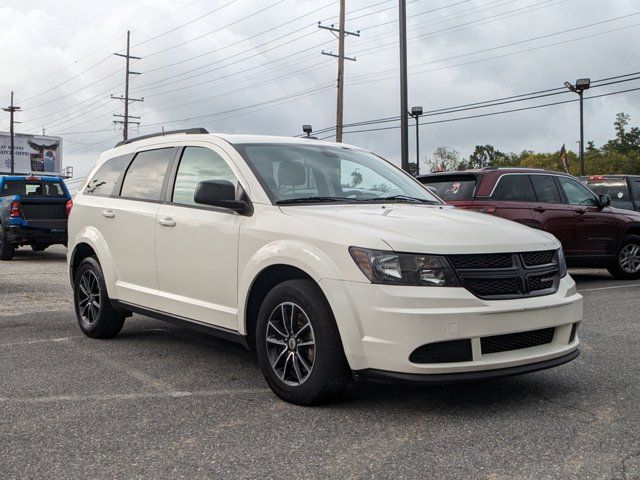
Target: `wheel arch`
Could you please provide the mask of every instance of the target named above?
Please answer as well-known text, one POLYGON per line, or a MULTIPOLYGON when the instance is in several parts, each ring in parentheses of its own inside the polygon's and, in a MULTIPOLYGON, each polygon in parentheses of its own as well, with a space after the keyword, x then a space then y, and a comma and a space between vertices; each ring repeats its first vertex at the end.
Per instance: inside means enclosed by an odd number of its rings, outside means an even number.
POLYGON ((93 227, 86 227, 76 236, 73 248, 69 256, 69 274, 72 287, 76 271, 83 259, 94 255, 97 259, 102 269, 108 294, 112 298, 116 298, 112 295, 115 293, 115 283, 117 276, 113 265, 112 256, 108 247, 104 239, 98 230, 93 227))

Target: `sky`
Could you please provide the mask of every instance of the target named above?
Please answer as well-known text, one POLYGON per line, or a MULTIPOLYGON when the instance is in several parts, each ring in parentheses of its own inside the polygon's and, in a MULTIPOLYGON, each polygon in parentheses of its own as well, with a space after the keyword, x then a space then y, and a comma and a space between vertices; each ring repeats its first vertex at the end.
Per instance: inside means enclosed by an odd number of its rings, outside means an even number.
MULTIPOLYGON (((189 127, 205 127, 211 132, 298 135, 304 123, 319 131, 335 126, 337 60, 320 52, 337 52, 337 40, 330 31, 318 28, 318 22, 327 27, 338 22, 338 0, 113 0, 109 2, 21 0, 0 0, 0 64, 0 105, 7 106, 11 89, 20 108, 16 132, 62 136, 64 164, 73 166, 78 179, 88 172, 101 152, 113 146, 123 135, 112 114, 123 114, 123 102, 109 97, 124 94, 124 58, 112 54, 125 51, 127 30, 131 30, 132 60, 131 97, 145 99, 131 104, 130 115, 140 116, 139 134, 189 127)), ((585 137, 599 145, 613 137, 613 122, 618 111, 630 113, 633 125, 640 124, 640 90, 589 98, 640 86, 640 1, 630 0, 407 0, 409 107, 418 105, 431 114, 421 118, 420 139, 421 162, 439 146, 447 146, 468 157, 476 145, 490 144, 502 151, 557 151, 563 143, 576 152, 579 135, 579 108, 577 102, 468 119, 462 118, 576 99, 578 95, 561 89, 564 82, 589 77, 595 83, 585 94, 585 137), (445 113, 439 110, 552 89, 554 95, 480 108, 445 113), (628 81, 604 86, 604 79, 635 73, 618 79, 628 81)), ((398 2, 394 0, 346 0, 346 30, 360 35, 347 35, 346 54, 357 61, 346 61, 344 120, 346 124, 400 115, 399 96, 398 2)), ((397 128, 364 132, 356 130, 395 127, 399 121, 346 128, 343 141, 374 151, 399 164, 401 131, 397 128)), ((410 120, 410 159, 415 159, 415 122, 410 120)), ((0 131, 8 131, 8 114, 0 113, 0 131)), ((332 130, 317 136, 332 136, 332 130)), ((139 133, 132 127, 130 137, 139 133)))

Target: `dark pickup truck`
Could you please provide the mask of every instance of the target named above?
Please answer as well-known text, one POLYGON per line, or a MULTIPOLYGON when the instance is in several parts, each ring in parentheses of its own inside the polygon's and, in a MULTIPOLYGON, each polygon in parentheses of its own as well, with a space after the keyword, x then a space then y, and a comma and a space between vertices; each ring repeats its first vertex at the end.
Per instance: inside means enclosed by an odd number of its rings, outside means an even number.
POLYGON ((51 245, 58 244, 67 245, 67 221, 68 213, 72 203, 70 194, 61 177, 13 175, 0 175, 0 260, 12 260, 16 248, 25 245, 30 245, 34 251, 42 251, 51 245))

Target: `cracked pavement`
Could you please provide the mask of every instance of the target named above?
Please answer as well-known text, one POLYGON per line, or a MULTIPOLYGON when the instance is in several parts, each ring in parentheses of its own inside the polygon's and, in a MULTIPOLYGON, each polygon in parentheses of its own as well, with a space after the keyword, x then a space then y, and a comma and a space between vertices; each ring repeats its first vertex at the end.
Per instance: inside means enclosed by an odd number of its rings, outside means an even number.
POLYGON ((127 321, 121 335, 112 341, 91 340, 81 335, 74 318, 64 262, 65 249, 53 247, 42 254, 20 249, 14 261, 0 263, 0 478, 448 478, 511 479, 640 479, 640 307, 640 282, 613 281, 605 271, 572 271, 585 298, 585 318, 581 328, 582 354, 576 361, 555 369, 522 376, 479 383, 441 387, 399 387, 364 384, 351 385, 338 403, 314 408, 295 407, 278 400, 267 387, 253 355, 234 344, 139 316, 127 321))

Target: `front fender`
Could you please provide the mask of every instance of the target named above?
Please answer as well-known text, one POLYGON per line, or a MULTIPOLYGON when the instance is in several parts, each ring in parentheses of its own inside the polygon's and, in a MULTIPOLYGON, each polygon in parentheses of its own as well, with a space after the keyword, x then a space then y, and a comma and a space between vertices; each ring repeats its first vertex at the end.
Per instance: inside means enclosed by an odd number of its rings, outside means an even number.
POLYGON ((118 277, 117 272, 115 268, 112 254, 102 234, 95 227, 89 226, 85 226, 75 235, 73 243, 73 249, 68 257, 68 267, 70 273, 79 245, 85 244, 92 248, 97 257, 102 269, 109 297, 113 299, 116 291, 115 284, 118 277))

